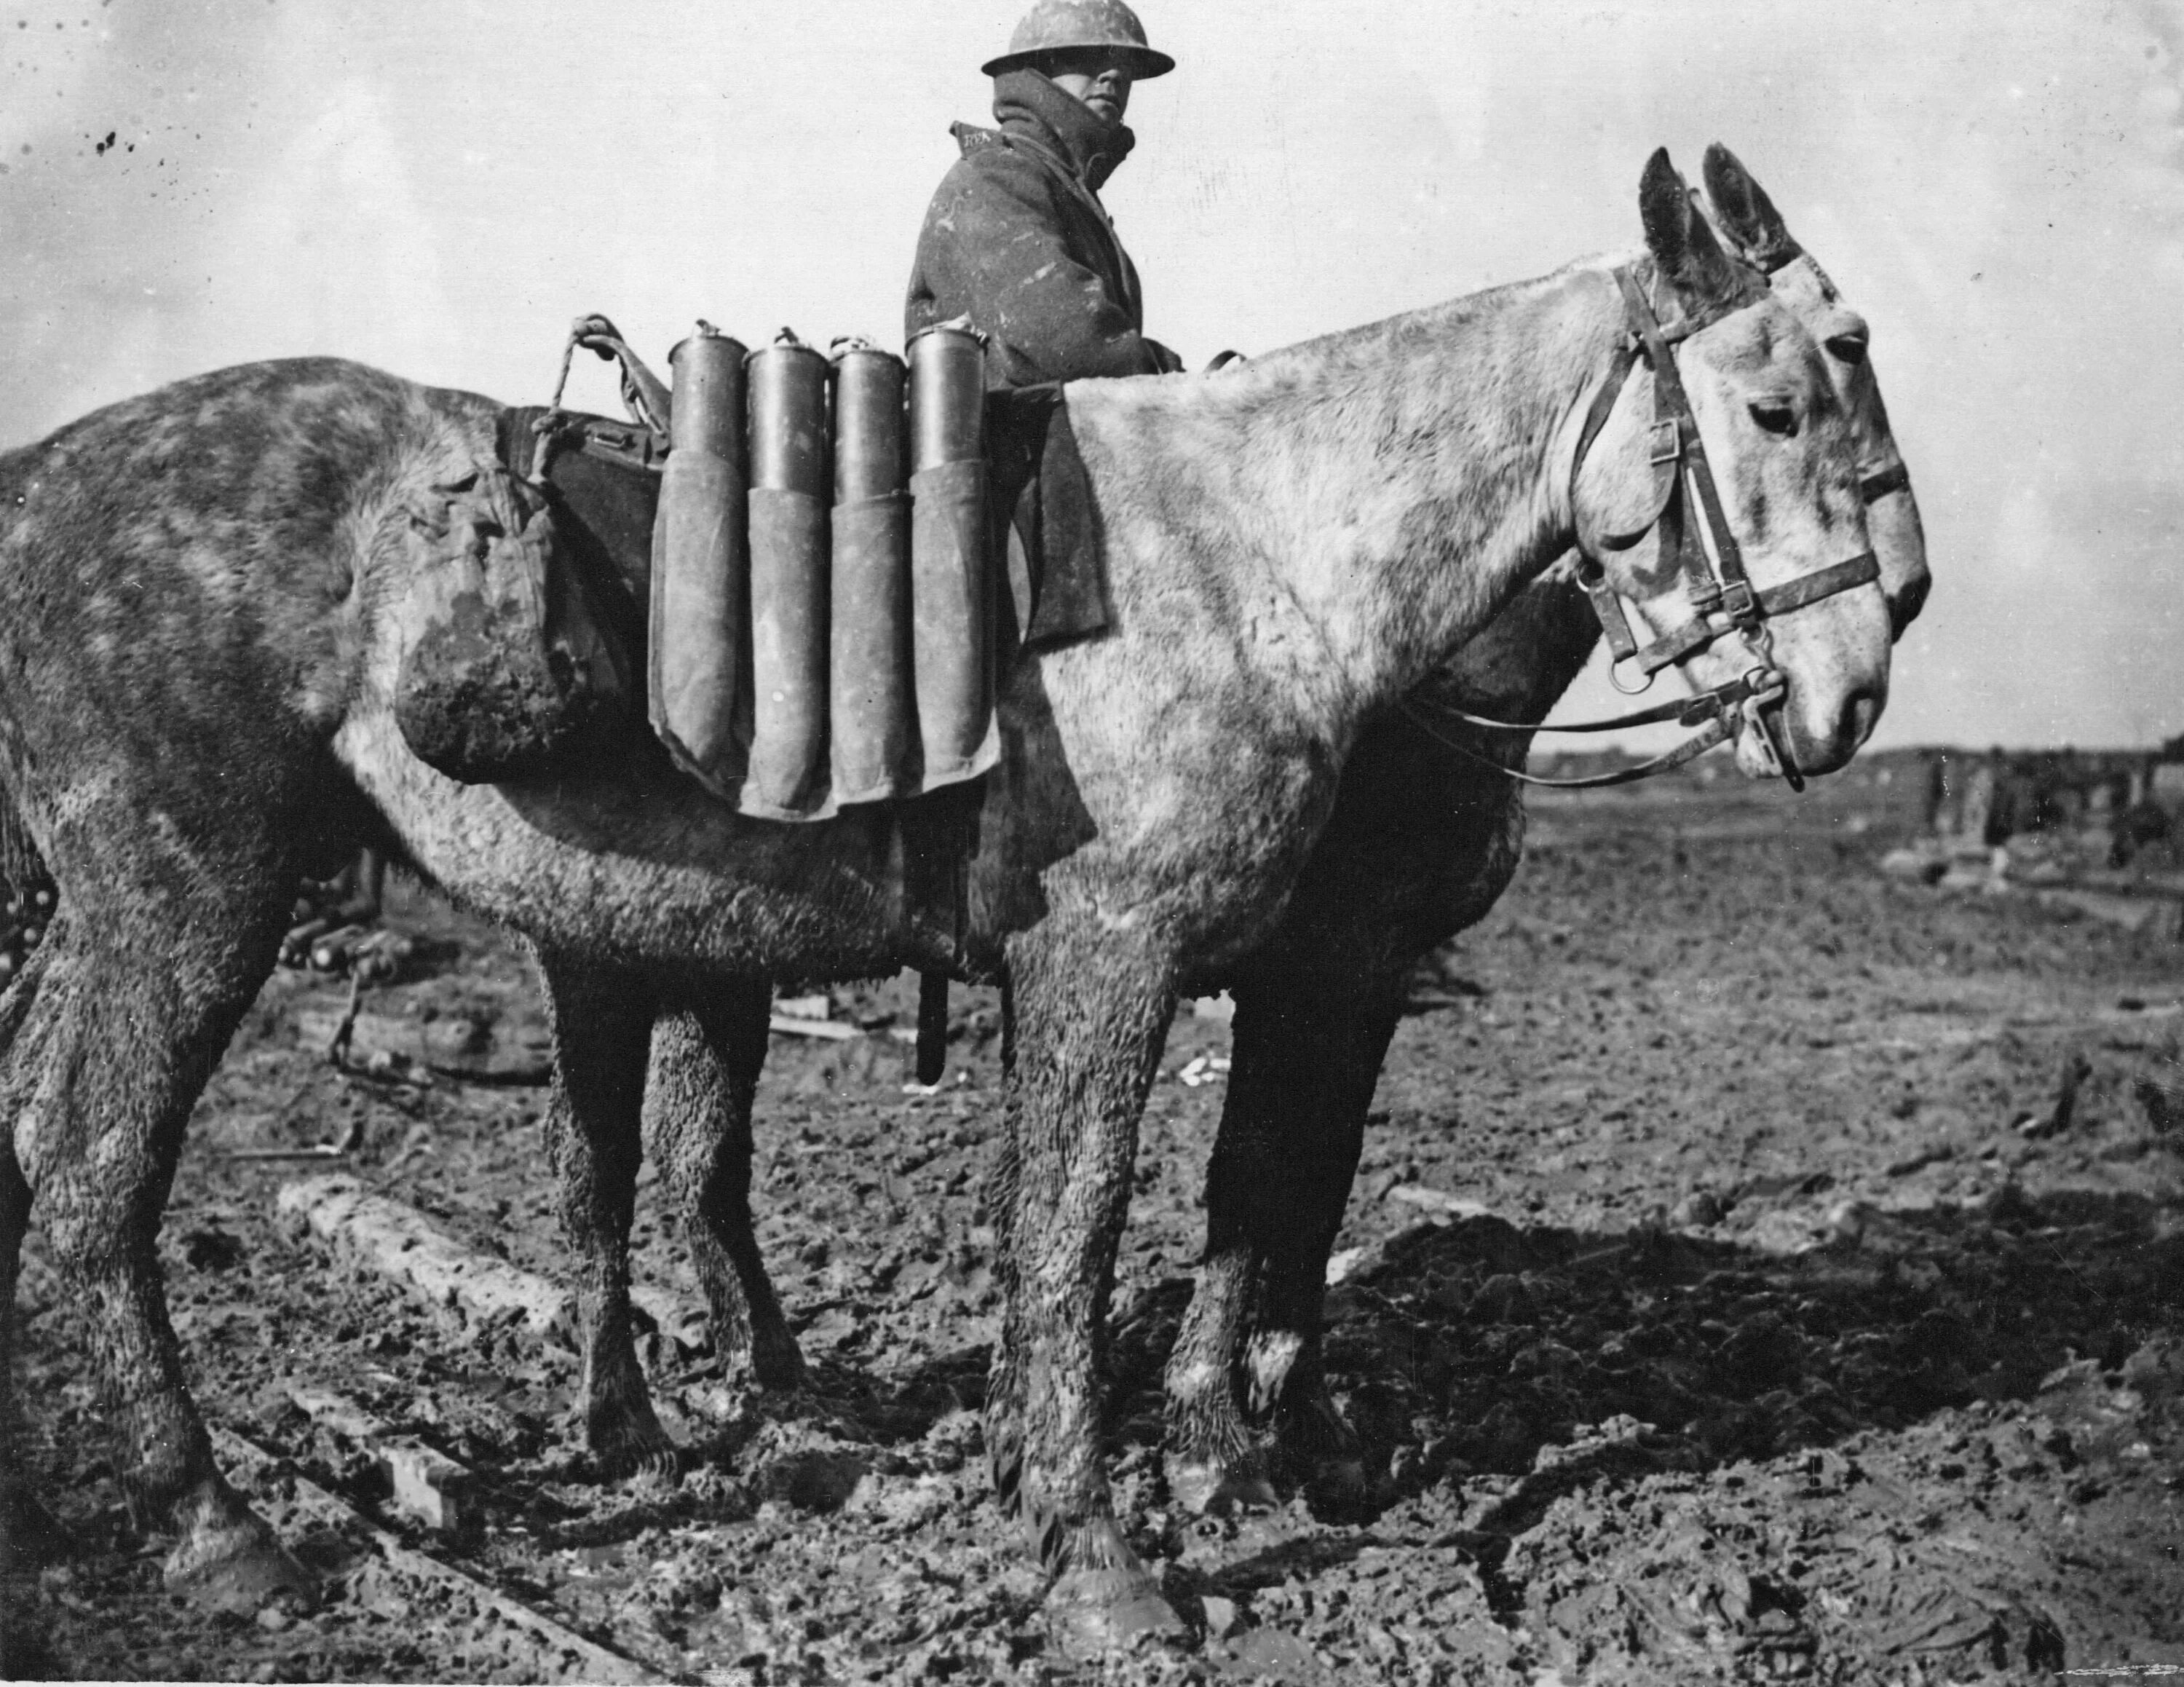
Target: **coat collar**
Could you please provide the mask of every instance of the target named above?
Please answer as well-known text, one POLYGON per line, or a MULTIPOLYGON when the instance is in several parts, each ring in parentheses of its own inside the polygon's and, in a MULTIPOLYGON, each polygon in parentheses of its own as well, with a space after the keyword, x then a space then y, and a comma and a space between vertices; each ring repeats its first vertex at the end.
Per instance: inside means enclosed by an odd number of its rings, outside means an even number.
POLYGON ((1070 172, 1096 193, 1134 147, 1134 134, 1124 123, 1106 121, 1039 71, 1025 69, 1006 72, 995 79, 994 114, 1005 135, 1042 147, 1062 161, 1070 172))

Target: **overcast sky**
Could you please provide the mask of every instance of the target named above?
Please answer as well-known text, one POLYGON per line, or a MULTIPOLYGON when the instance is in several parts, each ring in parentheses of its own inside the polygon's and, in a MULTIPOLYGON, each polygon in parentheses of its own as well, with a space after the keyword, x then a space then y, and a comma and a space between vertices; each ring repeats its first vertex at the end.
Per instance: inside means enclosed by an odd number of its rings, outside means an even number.
MULTIPOLYGON (((1821 7, 1704 1, 1404 0, 1374 5, 1263 0, 1145 0, 1147 29, 1181 67, 1133 98, 1139 149, 1106 194, 1145 278, 1150 328, 1196 365, 1224 345, 1257 352, 1635 242, 1637 174, 1657 144, 1693 175, 1711 139, 1736 149, 1875 328, 1875 357, 1925 515, 1936 589, 1903 647, 1880 743, 2140 743, 2184 731, 2176 642, 2184 629, 2184 0, 1837 0, 1821 7)), ((1006 44, 1016 0, 725 3, 723 0, 0 0, 0 445, 24 443, 86 409, 188 373, 262 357, 334 353, 513 402, 543 402, 569 318, 605 310, 655 359, 701 315, 755 344, 786 323, 817 342, 853 331, 893 342, 922 206, 954 154, 948 121, 989 118, 979 63, 1006 44)), ((612 409, 611 388, 596 374, 579 400, 612 409)))

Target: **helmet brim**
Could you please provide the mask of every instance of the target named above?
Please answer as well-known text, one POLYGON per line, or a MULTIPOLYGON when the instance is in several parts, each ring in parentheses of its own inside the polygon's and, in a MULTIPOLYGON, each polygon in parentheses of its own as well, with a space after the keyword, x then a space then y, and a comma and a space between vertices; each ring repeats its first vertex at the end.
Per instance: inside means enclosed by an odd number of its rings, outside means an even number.
POLYGON ((1168 73, 1175 68, 1175 61, 1165 53, 1134 42, 1071 43, 1067 47, 1051 47, 1003 54, 982 65, 980 73, 994 77, 1015 70, 1039 68, 1038 62, 1058 52, 1098 52, 1110 54, 1134 81, 1149 80, 1168 73))

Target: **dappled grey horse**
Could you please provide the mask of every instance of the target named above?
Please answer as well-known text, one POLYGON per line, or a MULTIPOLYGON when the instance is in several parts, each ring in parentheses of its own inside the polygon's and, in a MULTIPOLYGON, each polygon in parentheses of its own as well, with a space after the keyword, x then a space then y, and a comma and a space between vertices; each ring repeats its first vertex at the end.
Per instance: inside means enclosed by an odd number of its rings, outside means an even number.
MULTIPOLYGON (((1731 716, 1747 771, 1839 767, 1869 733, 1887 690, 1890 615, 1870 573, 1854 435, 1813 337, 1752 271, 1725 257, 1661 153, 1639 187, 1646 248, 1301 346, 1215 377, 1082 383, 1067 396, 1105 541, 1116 625, 1100 639, 1028 656, 1004 681, 1001 761, 988 782, 970 893, 969 967, 1009 981, 1015 1027, 1000 1244, 1007 1304, 986 1415, 998 1489, 1056 1578, 1049 1601, 1067 1636, 1087 1647, 1174 1622, 1115 1522, 1097 1432, 1099 1357, 1139 1114, 1178 991, 1261 949, 1279 921, 1364 730, 1428 678, 1574 543, 1731 716), (1844 585, 1786 613, 1713 623, 1656 521, 1702 438, 1755 604, 1826 575, 1844 585), (1687 394, 1666 459, 1655 411, 1687 394)), ((428 490, 495 473, 496 405, 329 359, 224 370, 98 413, 0 461, 0 777, 63 897, 51 936, 0 1004, 0 1096, 13 1128, 0 1167, 0 1249, 9 1298, 24 1222, 37 1201, 64 1279, 92 1301, 95 1354, 133 1450, 130 1485, 139 1516, 178 1525, 175 1584, 231 1605, 307 1584, 304 1573, 222 1477, 185 1382, 155 1259, 156 1228, 191 1105, 273 963, 301 860, 339 837, 369 836, 468 907, 527 933, 549 973, 631 968, 694 997, 721 978, 866 977, 952 958, 905 916, 877 830, 850 818, 794 829, 744 819, 642 756, 499 785, 459 786, 411 755, 393 716, 398 655, 387 610, 410 585, 410 505, 428 490)), ((0 1514, 13 1543, 41 1527, 12 1431, 0 1454, 0 1514)), ((571 1039, 571 1097, 608 1088, 571 1039)), ((566 1138, 594 1145, 608 1113, 577 1105, 566 1138)))

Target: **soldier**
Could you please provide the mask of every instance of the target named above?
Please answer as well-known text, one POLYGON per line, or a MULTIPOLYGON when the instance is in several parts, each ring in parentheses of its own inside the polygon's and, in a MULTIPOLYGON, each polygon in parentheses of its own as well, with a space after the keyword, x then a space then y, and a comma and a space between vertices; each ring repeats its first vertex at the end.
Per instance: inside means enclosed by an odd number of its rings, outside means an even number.
POLYGON ((920 236, 906 306, 906 333, 963 315, 988 337, 988 380, 1011 387, 1071 379, 1171 372, 1181 367, 1173 353, 1145 335, 1138 277, 1097 193, 1135 143, 1123 119, 1134 81, 1166 74, 1174 61, 1149 47, 1140 21, 1122 0, 1039 0, 1016 26, 1008 52, 982 67, 994 80, 996 131, 952 125, 962 153, 934 194, 920 236))

